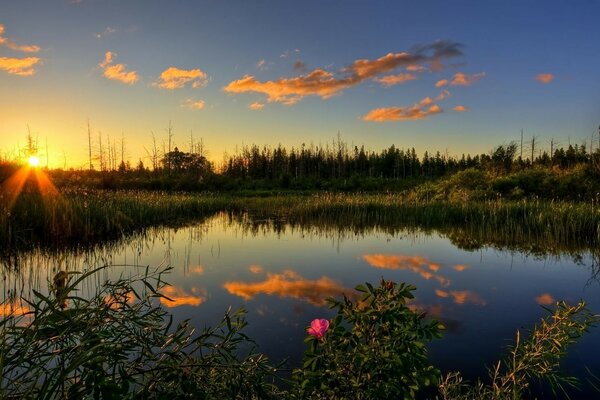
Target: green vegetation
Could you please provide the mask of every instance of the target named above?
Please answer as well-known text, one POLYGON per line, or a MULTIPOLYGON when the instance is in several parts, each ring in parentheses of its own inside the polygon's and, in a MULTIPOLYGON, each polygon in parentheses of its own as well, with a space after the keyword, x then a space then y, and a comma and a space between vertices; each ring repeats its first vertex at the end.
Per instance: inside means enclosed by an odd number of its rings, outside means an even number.
POLYGON ((105 283, 96 295, 88 300, 77 295, 77 286, 98 270, 79 275, 57 276, 48 296, 36 292, 34 300, 25 301, 32 310, 24 315, 10 315, 0 320, 0 367, 2 371, 0 398, 84 399, 143 398, 310 398, 333 399, 350 397, 368 399, 393 397, 410 399, 417 395, 446 399, 518 399, 526 397, 531 379, 546 379, 558 390, 562 383, 575 384, 574 378, 561 376, 558 367, 566 348, 598 321, 581 303, 575 306, 558 303, 554 311, 523 342, 517 332, 517 341, 506 359, 492 369, 491 384, 478 382, 472 387, 462 381, 459 373, 451 373, 441 380, 439 371, 427 360, 425 342, 440 336, 441 326, 433 321, 427 322, 424 315, 410 310, 407 305, 415 287, 384 281, 377 288, 368 284, 357 286, 358 299, 331 300, 330 304, 339 313, 319 334, 308 338, 303 367, 294 370, 291 379, 281 386, 276 366, 271 366, 265 356, 256 351, 252 341, 242 332, 245 325, 244 312, 227 312, 221 323, 196 334, 186 322, 173 326, 171 316, 160 306, 161 290, 166 284, 161 271, 151 272, 147 268, 142 276, 105 283))
POLYGON ((200 220, 217 212, 227 212, 236 215, 249 215, 249 220, 279 220, 295 226, 347 229, 358 231, 377 226, 396 231, 402 228, 435 229, 447 235, 461 248, 473 249, 488 245, 523 249, 530 252, 549 252, 553 254, 564 250, 594 248, 600 241, 600 210, 596 202, 565 202, 523 199, 518 201, 501 199, 466 201, 437 199, 436 191, 402 194, 343 194, 285 195, 261 197, 232 196, 220 194, 170 194, 159 192, 91 191, 79 190, 65 191, 59 196, 44 198, 33 189, 21 194, 11 209, 4 203, 0 219, 0 243, 6 248, 20 249, 38 245, 85 245, 107 239, 116 239, 149 226, 166 225, 174 226, 200 220))

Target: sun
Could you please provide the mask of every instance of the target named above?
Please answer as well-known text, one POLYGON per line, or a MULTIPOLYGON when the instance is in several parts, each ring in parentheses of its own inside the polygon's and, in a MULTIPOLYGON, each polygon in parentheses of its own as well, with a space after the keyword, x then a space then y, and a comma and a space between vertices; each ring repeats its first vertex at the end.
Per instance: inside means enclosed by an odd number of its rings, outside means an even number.
POLYGON ((29 166, 34 168, 39 166, 40 165, 40 161, 38 157, 32 155, 32 156, 29 157, 28 162, 29 166))

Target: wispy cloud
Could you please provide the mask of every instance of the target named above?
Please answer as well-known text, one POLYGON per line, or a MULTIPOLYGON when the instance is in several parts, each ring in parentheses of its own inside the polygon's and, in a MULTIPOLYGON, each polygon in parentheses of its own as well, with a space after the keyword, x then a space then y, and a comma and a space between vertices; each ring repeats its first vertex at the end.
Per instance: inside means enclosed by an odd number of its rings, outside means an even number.
POLYGON ((409 73, 399 73, 401 74, 382 76, 384 77, 375 78, 374 80, 380 83, 385 86, 392 86, 410 81, 416 79, 416 75, 409 73))
POLYGON ((457 112, 467 112, 469 111, 468 108, 463 105, 458 105, 454 107, 453 106, 453 110, 457 112))
POLYGON ((263 70, 267 68, 267 64, 265 59, 262 59, 257 62, 256 67, 259 70, 263 70))
POLYGON ((153 85, 161 88, 170 90, 182 88, 189 84, 193 88, 198 88, 207 84, 208 80, 208 75, 200 69, 193 69, 187 70, 174 67, 169 67, 161 73, 158 81, 153 84, 153 85))
POLYGON ((116 57, 116 53, 106 51, 104 60, 99 65, 100 68, 103 69, 103 74, 107 79, 114 80, 121 82, 125 84, 131 85, 135 83, 139 80, 139 74, 135 71, 126 71, 126 64, 114 64, 114 58, 116 57))
POLYGON ((467 74, 459 72, 454 75, 452 80, 443 79, 436 82, 435 86, 439 88, 447 85, 454 86, 469 86, 474 83, 486 76, 485 72, 474 74, 467 74))
POLYGON ((188 108, 198 110, 202 110, 205 106, 205 102, 202 100, 196 100, 192 98, 187 98, 182 102, 182 106, 188 108))
POLYGON ((300 49, 296 48, 292 50, 287 50, 282 53, 279 57, 282 58, 286 58, 290 56, 295 54, 299 54, 300 53, 300 49))
POLYGON ((0 46, 4 46, 12 50, 29 53, 35 53, 40 51, 40 47, 36 45, 19 45, 12 41, 8 39, 4 36, 5 28, 3 24, 0 24, 0 46))
POLYGON ((264 103, 258 102, 252 102, 248 107, 249 109, 257 111, 263 109, 264 107, 264 103))
POLYGON ((442 113, 443 111, 441 107, 435 103, 443 100, 451 94, 448 91, 444 90, 440 95, 433 99, 429 97, 426 97, 414 105, 407 107, 398 106, 378 108, 372 110, 360 118, 364 121, 382 122, 399 121, 420 120, 436 114, 442 113))
POLYGON ((109 35, 113 34, 117 32, 117 28, 111 27, 110 26, 103 29, 105 30, 99 33, 95 33, 94 36, 99 39, 100 39, 109 35))
POLYGON ((541 73, 543 74, 539 74, 534 78, 538 81, 543 84, 548 84, 553 81, 555 77, 553 74, 549 73, 541 73))
POLYGON ((0 57, 0 70, 4 70, 10 74, 22 76, 33 76, 36 72, 35 67, 40 61, 40 59, 36 57, 16 58, 0 57))
POLYGON ((411 52, 390 53, 374 60, 364 59, 355 60, 351 65, 338 71, 332 72, 322 68, 315 69, 305 74, 289 78, 282 77, 276 80, 261 82, 251 75, 246 75, 240 79, 233 81, 223 88, 226 92, 235 94, 240 93, 253 92, 265 94, 269 102, 278 102, 288 105, 294 104, 306 97, 313 95, 326 99, 339 94, 344 90, 357 85, 367 80, 376 78, 380 75, 389 73, 400 68, 406 68, 426 64, 430 70, 437 70, 443 67, 442 62, 446 58, 461 56, 460 44, 447 41, 440 41, 431 44, 417 47, 411 52))

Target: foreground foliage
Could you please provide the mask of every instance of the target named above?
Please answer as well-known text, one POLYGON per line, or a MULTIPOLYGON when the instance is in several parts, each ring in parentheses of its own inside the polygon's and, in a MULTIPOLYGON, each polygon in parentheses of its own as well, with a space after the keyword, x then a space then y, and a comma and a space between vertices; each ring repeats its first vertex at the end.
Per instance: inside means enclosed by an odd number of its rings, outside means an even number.
POLYGON ((164 272, 146 270, 139 276, 105 283, 90 300, 77 295, 78 285, 99 270, 81 274, 60 272, 56 277, 49 295, 36 292, 33 300, 26 301, 31 311, 22 315, 10 315, 0 320, 0 367, 2 371, 0 398, 85 399, 217 398, 364 399, 428 397, 446 399, 525 399, 532 379, 545 379, 558 389, 564 384, 576 384, 576 379, 559 375, 559 360, 565 355, 567 346, 573 343, 599 320, 581 303, 575 306, 560 303, 524 341, 518 332, 516 343, 506 358, 492 368, 490 384, 478 382, 473 385, 465 383, 459 373, 449 373, 444 378, 428 359, 425 343, 441 336, 443 326, 408 307, 415 287, 382 280, 378 288, 368 284, 356 286, 356 293, 339 300, 330 299, 330 306, 338 311, 333 321, 319 320, 309 332, 303 366, 293 371, 291 380, 283 381, 277 370, 242 331, 246 325, 244 310, 228 312, 216 327, 195 332, 186 321, 174 326, 171 316, 161 305, 164 272))

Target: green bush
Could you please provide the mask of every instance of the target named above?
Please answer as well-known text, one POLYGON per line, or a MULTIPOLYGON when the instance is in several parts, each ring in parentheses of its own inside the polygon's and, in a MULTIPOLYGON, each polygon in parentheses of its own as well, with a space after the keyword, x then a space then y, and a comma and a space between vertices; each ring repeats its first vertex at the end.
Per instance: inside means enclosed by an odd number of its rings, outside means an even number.
POLYGON ((341 301, 331 300, 329 305, 337 310, 337 314, 323 338, 309 336, 306 341, 310 347, 304 354, 303 368, 295 371, 294 382, 299 389, 299 398, 322 399, 411 399, 427 388, 436 388, 441 373, 430 364, 425 343, 440 337, 443 327, 435 321, 425 321, 425 314, 412 311, 407 305, 407 301, 413 298, 414 286, 382 281, 380 286, 376 288, 369 284, 357 286, 356 290, 363 295, 355 302, 346 297, 341 301))

